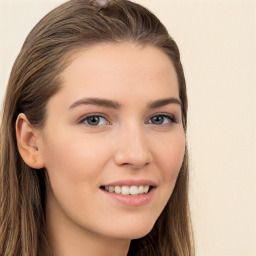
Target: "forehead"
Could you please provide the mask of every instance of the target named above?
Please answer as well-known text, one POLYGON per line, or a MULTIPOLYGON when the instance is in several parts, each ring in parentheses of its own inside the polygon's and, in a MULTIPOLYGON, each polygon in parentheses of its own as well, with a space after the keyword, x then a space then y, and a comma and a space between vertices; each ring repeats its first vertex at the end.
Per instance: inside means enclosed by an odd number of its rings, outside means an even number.
POLYGON ((156 100, 154 98, 179 97, 178 88, 178 81, 176 72, 170 59, 162 50, 152 46, 146 46, 136 45, 129 43, 115 44, 107 43, 103 43, 85 49, 81 49, 70 55, 70 59, 69 64, 61 74, 62 91, 65 92, 70 100, 77 100, 78 97, 93 97, 116 98, 129 97, 131 100, 137 98, 141 99, 141 97, 150 100, 156 100))

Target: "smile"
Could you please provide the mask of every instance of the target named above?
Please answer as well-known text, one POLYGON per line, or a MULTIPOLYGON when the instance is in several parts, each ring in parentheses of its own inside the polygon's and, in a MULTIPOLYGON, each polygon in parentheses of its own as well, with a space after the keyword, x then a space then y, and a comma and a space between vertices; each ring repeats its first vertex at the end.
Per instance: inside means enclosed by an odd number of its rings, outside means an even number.
POLYGON ((108 192, 113 193, 125 195, 131 195, 135 196, 143 194, 147 194, 149 191, 151 187, 152 186, 146 185, 141 185, 137 186, 135 185, 129 186, 123 185, 125 186, 102 186, 101 188, 108 192))

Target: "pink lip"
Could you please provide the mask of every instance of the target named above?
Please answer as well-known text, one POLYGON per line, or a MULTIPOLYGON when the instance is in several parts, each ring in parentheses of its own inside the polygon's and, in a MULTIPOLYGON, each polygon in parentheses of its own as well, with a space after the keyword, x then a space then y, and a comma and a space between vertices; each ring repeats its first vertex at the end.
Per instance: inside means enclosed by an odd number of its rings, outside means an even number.
POLYGON ((125 195, 109 192, 102 189, 101 191, 106 195, 117 202, 127 206, 136 207, 142 206, 147 204, 152 200, 155 193, 156 188, 151 188, 149 192, 146 194, 142 194, 134 196, 132 195, 125 195))
POLYGON ((125 195, 109 192, 103 189, 101 189, 102 192, 109 197, 122 204, 128 206, 136 207, 145 205, 149 203, 152 199, 155 193, 156 188, 157 184, 151 180, 143 179, 139 179, 141 180, 120 180, 109 183, 104 185, 105 187, 108 186, 137 186, 141 185, 145 186, 147 185, 151 187, 151 188, 148 193, 137 195, 125 195))
POLYGON ((157 184, 151 180, 142 179, 140 180, 121 180, 109 183, 108 184, 104 184, 104 186, 134 186, 132 185, 137 186, 141 185, 145 186, 147 185, 153 187, 157 187, 157 184))

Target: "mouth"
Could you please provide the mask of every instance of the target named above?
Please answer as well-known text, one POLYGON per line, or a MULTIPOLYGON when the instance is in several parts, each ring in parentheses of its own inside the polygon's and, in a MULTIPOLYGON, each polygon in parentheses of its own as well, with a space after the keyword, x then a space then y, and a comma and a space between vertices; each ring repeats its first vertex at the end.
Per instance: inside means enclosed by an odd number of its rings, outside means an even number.
POLYGON ((100 190, 107 196, 117 202, 129 207, 141 207, 150 203, 153 199, 154 197, 155 199, 157 194, 156 192, 158 185, 158 184, 151 180, 148 180, 142 179, 140 180, 121 180, 106 184, 100 186, 100 190))
POLYGON ((102 186, 99 188, 110 193, 118 194, 126 196, 136 196, 140 195, 147 194, 154 188, 154 186, 146 185, 135 185, 129 186, 125 185, 121 186, 119 185, 115 185, 117 186, 102 186))

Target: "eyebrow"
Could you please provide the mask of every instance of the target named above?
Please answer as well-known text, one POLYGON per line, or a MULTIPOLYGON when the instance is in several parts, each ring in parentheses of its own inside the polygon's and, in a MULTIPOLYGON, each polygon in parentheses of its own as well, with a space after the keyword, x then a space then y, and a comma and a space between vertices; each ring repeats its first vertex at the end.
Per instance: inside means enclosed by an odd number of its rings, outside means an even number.
POLYGON ((153 102, 148 105, 149 110, 150 109, 159 108, 165 106, 169 104, 177 104, 181 106, 182 106, 182 105, 181 101, 177 98, 167 98, 165 99, 161 99, 153 102))
MULTIPOLYGON (((100 98, 83 98, 73 103, 69 108, 69 109, 73 109, 74 108, 81 105, 95 105, 113 109, 119 110, 122 106, 118 101, 100 98)), ((177 104, 181 106, 183 106, 182 105, 181 101, 177 98, 165 98, 167 99, 162 99, 154 101, 148 104, 147 108, 152 109, 159 108, 165 106, 169 104, 177 104)))
POLYGON ((95 105, 109 108, 116 109, 118 109, 117 110, 121 108, 121 104, 119 102, 111 100, 99 98, 85 98, 80 100, 79 100, 75 102, 71 105, 69 109, 71 109, 81 105, 95 105))

